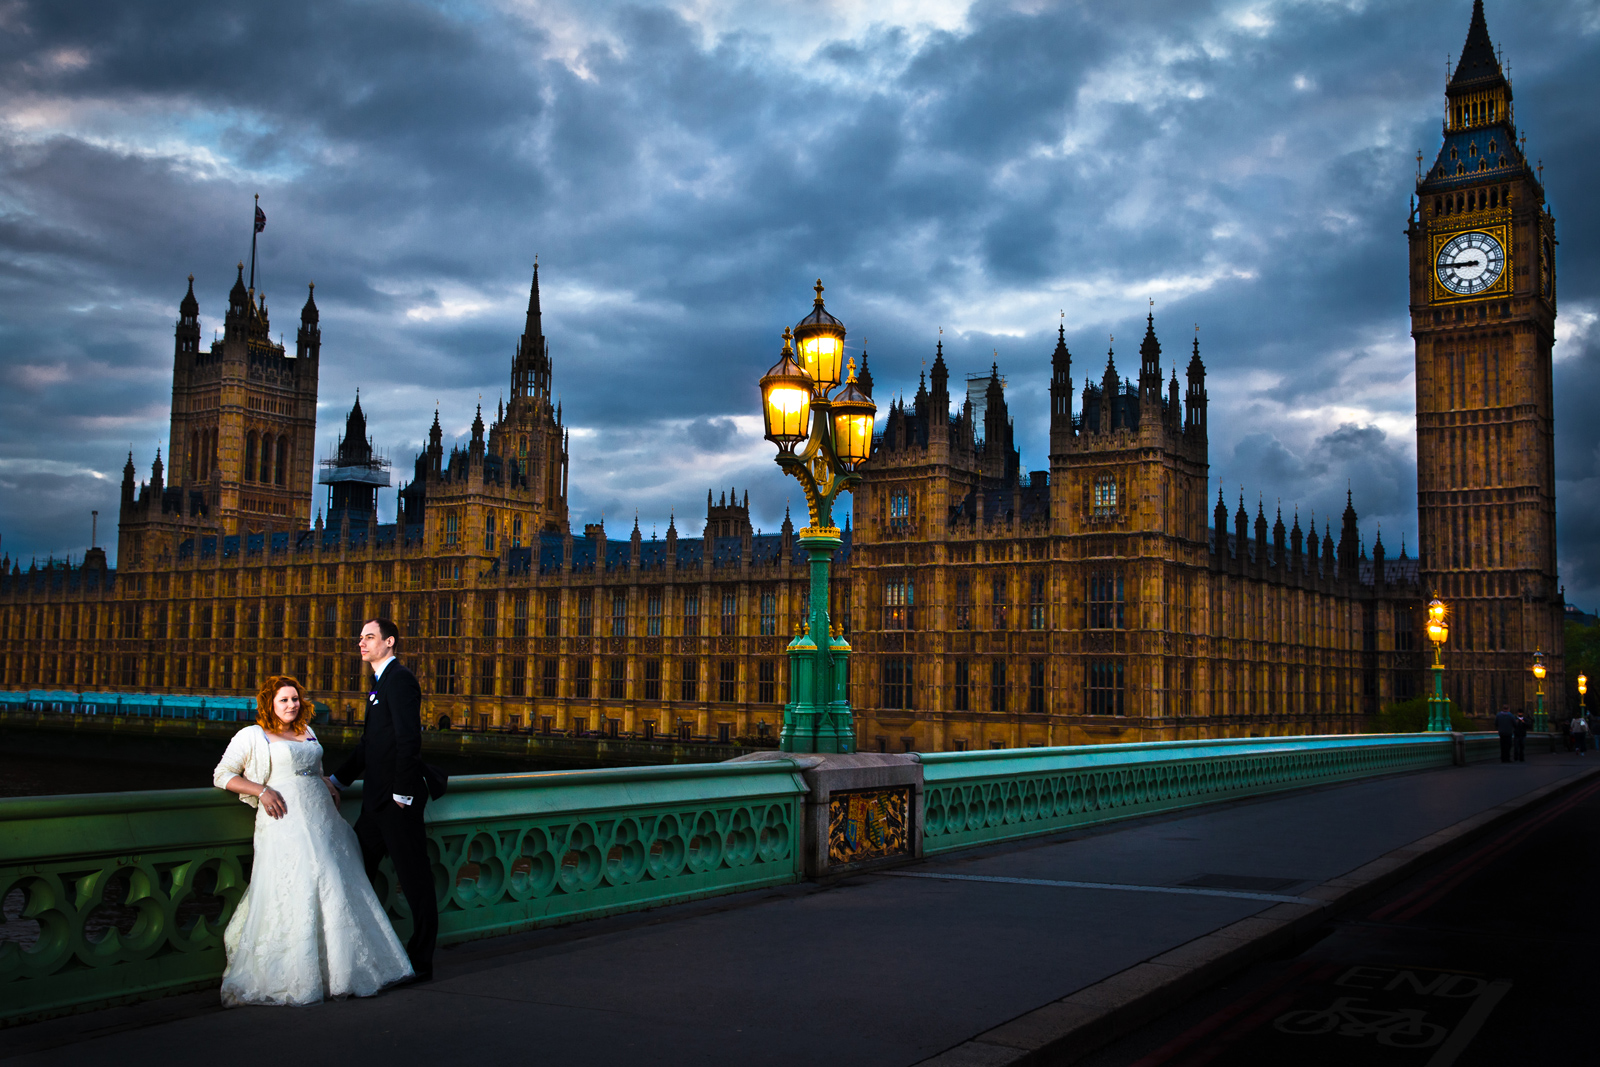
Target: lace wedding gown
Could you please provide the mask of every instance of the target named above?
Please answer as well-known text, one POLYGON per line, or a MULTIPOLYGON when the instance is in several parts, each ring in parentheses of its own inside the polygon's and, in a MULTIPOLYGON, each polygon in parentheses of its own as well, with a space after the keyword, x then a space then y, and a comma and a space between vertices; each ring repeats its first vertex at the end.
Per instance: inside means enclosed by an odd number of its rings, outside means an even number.
POLYGON ((321 776, 322 746, 312 737, 303 742, 270 741, 271 770, 266 782, 283 797, 288 812, 278 820, 258 808, 254 834, 254 857, 250 883, 223 935, 228 960, 220 992, 224 1005, 308 1005, 328 997, 367 996, 413 972, 409 960, 365 874, 357 837, 336 809, 321 776))

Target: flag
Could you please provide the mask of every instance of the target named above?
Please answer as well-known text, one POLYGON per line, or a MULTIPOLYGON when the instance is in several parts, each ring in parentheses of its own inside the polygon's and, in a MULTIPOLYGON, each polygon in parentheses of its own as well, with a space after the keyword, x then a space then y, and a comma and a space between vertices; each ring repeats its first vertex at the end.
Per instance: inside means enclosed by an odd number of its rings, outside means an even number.
POLYGON ((264 230, 266 223, 266 216, 257 204, 255 211, 254 232, 258 233, 264 230))

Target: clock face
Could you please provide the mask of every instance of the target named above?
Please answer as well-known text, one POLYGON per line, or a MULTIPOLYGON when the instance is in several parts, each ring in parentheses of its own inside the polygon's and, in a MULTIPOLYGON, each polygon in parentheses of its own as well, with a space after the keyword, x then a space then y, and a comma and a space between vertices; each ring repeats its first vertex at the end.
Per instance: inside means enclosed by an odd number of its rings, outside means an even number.
POLYGON ((1474 231, 1458 234, 1444 245, 1437 258, 1436 270, 1439 281, 1450 292, 1459 295, 1472 295, 1481 293, 1492 287, 1501 277, 1505 264, 1504 250, 1498 240, 1486 233, 1474 231))

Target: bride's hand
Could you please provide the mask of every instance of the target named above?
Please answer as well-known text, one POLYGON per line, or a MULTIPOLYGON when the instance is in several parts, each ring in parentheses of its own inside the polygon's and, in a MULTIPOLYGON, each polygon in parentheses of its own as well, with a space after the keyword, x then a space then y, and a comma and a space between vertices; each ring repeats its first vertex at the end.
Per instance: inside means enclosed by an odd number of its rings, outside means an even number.
POLYGON ((334 784, 330 778, 325 777, 323 780, 328 789, 336 808, 341 802, 341 795, 339 789, 334 784))
POLYGON ((270 787, 264 787, 259 796, 259 801, 262 808, 269 816, 275 819, 280 819, 286 814, 287 808, 282 796, 275 790, 270 787))

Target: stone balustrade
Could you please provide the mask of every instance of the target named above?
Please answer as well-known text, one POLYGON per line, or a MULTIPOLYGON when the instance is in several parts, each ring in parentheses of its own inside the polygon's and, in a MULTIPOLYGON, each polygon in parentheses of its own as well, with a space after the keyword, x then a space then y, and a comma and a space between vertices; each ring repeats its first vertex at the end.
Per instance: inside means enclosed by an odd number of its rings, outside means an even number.
MULTIPOLYGON (((452 779, 449 794, 427 808, 427 826, 439 900, 441 944, 855 871, 930 854, 1284 790, 1496 758, 1494 734, 1417 734, 1268 738, 826 758, 763 753, 724 763, 470 776, 452 779)), ((220 936, 249 879, 254 809, 216 788, 0 799, 0 1026, 215 985, 225 964, 220 936)), ((378 889, 403 940, 409 932, 409 914, 386 865, 378 889)), ((344 794, 344 815, 356 818, 360 786, 344 794)), ((1531 735, 1530 749, 1552 748, 1550 735, 1531 735)))

